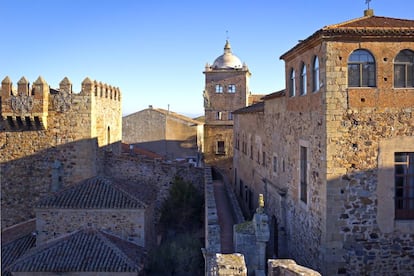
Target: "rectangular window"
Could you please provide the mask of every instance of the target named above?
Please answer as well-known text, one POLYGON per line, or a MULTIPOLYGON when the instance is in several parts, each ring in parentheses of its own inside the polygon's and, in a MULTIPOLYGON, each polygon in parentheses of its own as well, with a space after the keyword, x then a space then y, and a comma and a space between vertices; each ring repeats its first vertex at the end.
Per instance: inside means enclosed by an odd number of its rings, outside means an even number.
POLYGON ((394 166, 395 188, 395 219, 414 219, 414 152, 396 152, 394 155, 394 166))
POLYGON ((236 86, 234 84, 230 84, 229 86, 228 84, 228 93, 235 93, 236 91, 236 86))
POLYGON ((263 150, 262 155, 262 164, 265 168, 266 166, 266 154, 263 150))
POLYGON ((220 111, 216 113, 216 120, 222 120, 222 111, 221 113, 220 111))
POLYGON ((228 120, 233 120, 233 113, 232 112, 228 112, 228 120))
POLYGON ((216 84, 216 93, 223 93, 223 89, 222 85, 218 84, 216 84))
POLYGON ((300 146, 300 200, 304 202, 305 203, 307 203, 307 177, 307 148, 303 146, 300 146))
POLYGON ((242 180, 240 178, 239 183, 239 193, 241 198, 243 198, 243 189, 244 185, 242 180))
POLYGON ((217 141, 217 145, 216 154, 221 155, 225 155, 226 151, 225 153, 225 145, 224 141, 217 141))
POLYGON ((251 142, 250 149, 250 157, 253 161, 253 145, 251 142))
POLYGON ((273 172, 276 173, 277 173, 277 166, 278 166, 277 162, 277 158, 275 155, 273 158, 273 172))

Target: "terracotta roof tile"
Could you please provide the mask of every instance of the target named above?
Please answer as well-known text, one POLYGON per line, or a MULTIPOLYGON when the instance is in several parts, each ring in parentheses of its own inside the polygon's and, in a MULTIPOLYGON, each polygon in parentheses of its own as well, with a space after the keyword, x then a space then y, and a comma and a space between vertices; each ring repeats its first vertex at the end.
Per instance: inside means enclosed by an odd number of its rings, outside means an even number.
POLYGON ((145 252, 143 248, 135 244, 128 242, 117 237, 99 230, 93 229, 83 229, 74 232, 68 235, 54 240, 32 249, 6 269, 9 271, 16 272, 140 272, 143 268, 143 260, 145 256, 145 252))
POLYGON ((124 180, 110 180, 99 177, 93 177, 73 186, 67 188, 52 195, 42 199, 36 204, 35 208, 64 208, 95 209, 118 208, 122 209, 137 208, 146 208, 147 204, 155 197, 155 188, 147 185, 142 185, 124 180))

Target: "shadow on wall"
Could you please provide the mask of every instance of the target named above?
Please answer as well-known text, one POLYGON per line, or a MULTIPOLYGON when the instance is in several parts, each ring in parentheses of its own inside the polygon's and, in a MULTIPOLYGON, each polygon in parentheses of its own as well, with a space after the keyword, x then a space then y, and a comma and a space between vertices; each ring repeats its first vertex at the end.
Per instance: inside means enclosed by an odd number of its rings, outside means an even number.
MULTIPOLYGON (((271 258, 294 258, 299 264, 307 266, 322 272, 327 275, 333 274, 384 275, 404 274, 412 270, 414 266, 414 244, 413 234, 414 224, 413 218, 414 210, 414 201, 406 188, 412 184, 403 181, 403 177, 399 178, 396 174, 399 165, 403 174, 403 165, 396 164, 396 168, 390 166, 372 170, 361 170, 357 168, 341 177, 326 181, 326 194, 321 193, 322 181, 316 173, 310 174, 310 180, 312 184, 307 187, 306 207, 304 202, 291 192, 295 189, 291 183, 282 183, 267 181, 262 181, 259 186, 245 181, 241 186, 233 184, 233 188, 238 196, 239 201, 247 210, 250 200, 246 188, 253 193, 253 199, 260 193, 264 193, 266 213, 271 217, 270 230, 271 235, 267 248, 267 255, 271 258), (317 212, 310 209, 325 208, 326 216, 326 224, 322 222, 317 212), (335 247, 323 247, 322 243, 336 244, 335 247), (320 203, 325 195, 326 203, 320 203), (325 250, 324 256, 319 255, 325 250), (282 192, 286 188, 288 192, 282 192), (326 239, 322 240, 323 235, 326 239)), ((252 208, 257 208, 255 200, 252 208)))
POLYGON ((97 175, 103 165, 103 156, 106 151, 120 152, 120 142, 98 148, 98 143, 96 138, 67 142, 57 136, 53 141, 43 141, 45 134, 41 131, 22 132, 22 137, 16 139, 14 135, 6 132, 0 133, 0 141, 1 161, 0 165, 1 177, 1 217, 2 229, 34 217, 33 205, 42 197, 83 180, 97 175), (20 141, 25 141, 22 145, 20 141))

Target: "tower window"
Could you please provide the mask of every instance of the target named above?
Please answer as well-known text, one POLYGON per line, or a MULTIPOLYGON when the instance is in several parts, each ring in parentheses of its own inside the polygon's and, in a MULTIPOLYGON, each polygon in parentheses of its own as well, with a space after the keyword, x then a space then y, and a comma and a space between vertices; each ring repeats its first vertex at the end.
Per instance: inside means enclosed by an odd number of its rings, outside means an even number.
POLYGON ((217 84, 216 87, 216 93, 223 93, 223 86, 219 84, 217 84))
POLYGON ((229 86, 228 84, 228 93, 235 93, 236 91, 236 86, 234 84, 230 84, 229 86))
POLYGON ((233 120, 233 113, 232 112, 228 112, 228 120, 233 120))
POLYGON ((224 141, 217 141, 216 154, 219 155, 225 155, 226 151, 225 153, 225 145, 224 141))

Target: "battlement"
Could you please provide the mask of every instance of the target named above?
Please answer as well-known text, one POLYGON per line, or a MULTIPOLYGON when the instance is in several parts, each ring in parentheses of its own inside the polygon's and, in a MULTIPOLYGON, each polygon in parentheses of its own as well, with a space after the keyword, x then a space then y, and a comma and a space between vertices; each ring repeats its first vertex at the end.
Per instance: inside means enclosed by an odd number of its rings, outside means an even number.
POLYGON ((83 81, 81 85, 81 91, 78 93, 73 93, 73 89, 71 81, 66 76, 59 84, 59 89, 52 89, 41 76, 31 85, 29 81, 23 76, 17 83, 17 90, 14 86, 10 78, 6 75, 1 84, 1 115, 3 119, 7 123, 6 127, 11 131, 36 130, 47 129, 47 119, 49 115, 49 111, 64 113, 69 111, 75 101, 76 97, 94 97, 97 99, 107 99, 119 102, 121 101, 121 93, 119 88, 101 82, 93 81, 87 77, 83 81))

